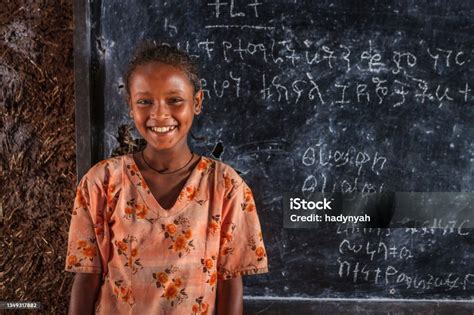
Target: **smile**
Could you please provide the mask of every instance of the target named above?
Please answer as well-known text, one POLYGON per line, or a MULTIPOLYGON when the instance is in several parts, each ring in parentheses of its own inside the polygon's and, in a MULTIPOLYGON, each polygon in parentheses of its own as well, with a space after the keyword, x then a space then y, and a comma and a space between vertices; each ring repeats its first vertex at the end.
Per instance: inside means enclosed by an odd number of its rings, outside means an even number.
POLYGON ((160 133, 161 134, 170 132, 177 128, 175 127, 177 126, 168 126, 164 127, 149 127, 149 129, 156 133, 160 133))

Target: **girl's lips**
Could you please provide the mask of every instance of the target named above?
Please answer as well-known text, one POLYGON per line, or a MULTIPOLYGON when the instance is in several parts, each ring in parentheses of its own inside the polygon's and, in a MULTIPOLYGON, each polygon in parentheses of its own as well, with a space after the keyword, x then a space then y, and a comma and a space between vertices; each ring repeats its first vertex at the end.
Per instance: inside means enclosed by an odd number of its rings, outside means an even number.
POLYGON ((152 131, 160 133, 165 133, 169 131, 173 130, 177 127, 174 125, 168 125, 170 126, 165 126, 157 127, 159 126, 153 127, 149 127, 152 131))
POLYGON ((161 136, 168 135, 174 132, 177 128, 177 126, 173 125, 174 126, 156 127, 148 127, 148 128, 153 134, 157 136, 161 136))

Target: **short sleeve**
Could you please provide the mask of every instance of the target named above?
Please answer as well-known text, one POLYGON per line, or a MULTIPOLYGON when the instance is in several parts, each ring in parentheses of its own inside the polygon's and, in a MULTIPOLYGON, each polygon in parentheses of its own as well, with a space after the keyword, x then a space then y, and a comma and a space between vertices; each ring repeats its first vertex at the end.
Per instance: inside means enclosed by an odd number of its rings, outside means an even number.
POLYGON ((67 253, 65 265, 65 270, 71 272, 94 273, 105 273, 104 268, 102 266, 108 254, 106 245, 107 243, 106 231, 104 221, 104 215, 106 204, 106 199, 100 186, 95 184, 91 184, 87 178, 83 177, 77 187, 71 219, 68 237, 67 253))
POLYGON ((224 195, 219 256, 217 266, 218 275, 220 279, 230 279, 240 275, 246 275, 263 273, 268 272, 267 257, 263 241, 261 228, 252 192, 246 183, 240 178, 237 180, 232 180, 228 181, 232 187, 229 192, 224 195))

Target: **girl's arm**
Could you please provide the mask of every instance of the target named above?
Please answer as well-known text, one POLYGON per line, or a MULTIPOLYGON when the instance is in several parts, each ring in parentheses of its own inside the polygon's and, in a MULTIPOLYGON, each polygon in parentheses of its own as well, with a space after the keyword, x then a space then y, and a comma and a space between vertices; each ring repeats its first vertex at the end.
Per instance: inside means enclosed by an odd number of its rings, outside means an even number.
POLYGON ((242 280, 240 276, 229 280, 218 280, 217 287, 217 315, 243 315, 243 287, 242 280))
POLYGON ((76 273, 74 279, 72 289, 70 302, 69 309, 69 315, 74 315, 91 314, 91 315, 95 313, 94 306, 100 290, 101 285, 101 281, 102 275, 98 273, 76 273))

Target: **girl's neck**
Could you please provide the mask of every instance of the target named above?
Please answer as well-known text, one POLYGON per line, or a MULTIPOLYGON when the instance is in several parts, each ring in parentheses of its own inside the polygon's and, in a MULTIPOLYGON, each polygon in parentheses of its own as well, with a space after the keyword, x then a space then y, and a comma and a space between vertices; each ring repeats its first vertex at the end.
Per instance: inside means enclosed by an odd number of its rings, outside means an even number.
POLYGON ((178 169, 184 165, 191 159, 192 153, 186 142, 186 144, 179 149, 169 150, 162 150, 158 151, 147 145, 143 153, 146 163, 153 167, 153 169, 158 170, 167 170, 172 171, 178 169))

